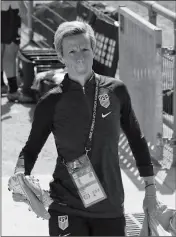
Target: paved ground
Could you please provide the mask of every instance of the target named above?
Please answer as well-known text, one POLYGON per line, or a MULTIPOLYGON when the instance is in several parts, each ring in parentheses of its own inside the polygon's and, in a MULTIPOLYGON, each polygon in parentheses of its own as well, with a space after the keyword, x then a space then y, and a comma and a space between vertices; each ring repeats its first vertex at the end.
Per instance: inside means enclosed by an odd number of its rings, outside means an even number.
MULTIPOLYGON (((30 130, 33 113, 35 105, 23 105, 16 103, 9 103, 5 97, 2 100, 1 112, 2 128, 2 234, 4 236, 48 236, 48 222, 40 219, 37 219, 33 213, 29 212, 27 206, 21 203, 16 203, 12 201, 11 193, 7 189, 7 183, 9 176, 13 174, 13 170, 19 153, 21 149, 24 145, 28 136, 30 130)), ((144 195, 144 190, 142 180, 139 176, 133 160, 125 157, 121 154, 120 158, 121 169, 125 192, 126 193, 125 206, 126 213, 142 213, 142 203, 144 195)), ((39 158, 33 171, 33 174, 40 179, 41 184, 43 188, 47 188, 49 180, 51 180, 51 176, 55 165, 56 153, 55 147, 52 136, 50 136, 39 156, 39 158)), ((158 190, 158 195, 161 201, 170 206, 176 209, 175 202, 175 180, 176 174, 175 169, 165 170, 161 170, 156 167, 155 169, 157 186, 158 190)))

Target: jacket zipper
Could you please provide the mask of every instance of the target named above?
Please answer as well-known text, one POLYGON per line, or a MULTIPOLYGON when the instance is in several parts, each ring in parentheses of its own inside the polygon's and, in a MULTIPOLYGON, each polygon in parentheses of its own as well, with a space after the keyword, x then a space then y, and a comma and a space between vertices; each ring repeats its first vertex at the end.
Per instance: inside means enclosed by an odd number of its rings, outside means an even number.
POLYGON ((89 112, 89 113, 93 113, 90 111, 93 110, 89 107, 91 107, 89 101, 88 97, 89 97, 87 93, 86 95, 86 91, 85 88, 86 90, 85 86, 82 86, 82 90, 84 95, 84 97, 86 101, 89 112))

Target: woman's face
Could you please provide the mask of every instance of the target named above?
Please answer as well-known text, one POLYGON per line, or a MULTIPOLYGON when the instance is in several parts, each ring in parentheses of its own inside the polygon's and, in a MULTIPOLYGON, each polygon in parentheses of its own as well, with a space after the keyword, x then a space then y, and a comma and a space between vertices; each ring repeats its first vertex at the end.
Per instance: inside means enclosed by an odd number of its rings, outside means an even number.
POLYGON ((89 75, 92 72, 93 58, 94 57, 89 36, 86 34, 80 34, 78 35, 68 36, 64 38, 62 43, 63 51, 63 58, 62 60, 65 65, 67 68, 68 73, 72 76, 79 76, 77 77, 89 75))

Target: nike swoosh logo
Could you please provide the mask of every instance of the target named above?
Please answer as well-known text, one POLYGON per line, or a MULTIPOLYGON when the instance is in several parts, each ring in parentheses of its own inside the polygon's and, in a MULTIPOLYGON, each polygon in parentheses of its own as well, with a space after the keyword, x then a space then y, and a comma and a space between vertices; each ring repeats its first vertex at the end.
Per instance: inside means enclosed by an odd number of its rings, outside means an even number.
POLYGON ((108 116, 111 112, 112 111, 109 112, 105 114, 102 113, 102 118, 104 118, 108 116))
POLYGON ((68 234, 62 235, 61 234, 58 236, 69 236, 70 234, 69 232, 68 234))

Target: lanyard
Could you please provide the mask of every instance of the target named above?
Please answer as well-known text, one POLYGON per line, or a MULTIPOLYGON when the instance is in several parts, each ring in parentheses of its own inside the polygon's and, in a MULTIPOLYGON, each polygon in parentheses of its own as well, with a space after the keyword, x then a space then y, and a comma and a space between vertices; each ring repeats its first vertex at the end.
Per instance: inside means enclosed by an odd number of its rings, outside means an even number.
MULTIPOLYGON (((87 156, 87 153, 91 150, 91 146, 93 134, 95 125, 96 115, 97 105, 98 95, 99 87, 99 75, 95 74, 95 76, 94 74, 95 78, 96 79, 98 78, 98 80, 96 80, 94 81, 96 81, 95 95, 94 100, 93 112, 92 117, 92 121, 89 134, 87 142, 85 148, 86 154, 87 156)), ((64 158, 60 156, 61 162, 67 167, 68 167, 67 164, 67 163, 64 158)))
MULTIPOLYGON (((97 107, 98 94, 99 86, 99 81, 96 81, 95 95, 94 100, 93 112, 92 117, 92 121, 89 134, 87 143, 85 148, 86 154, 91 150, 91 146, 93 134, 95 126, 96 115, 97 107)), ((95 74, 95 77, 99 75, 95 74)))

